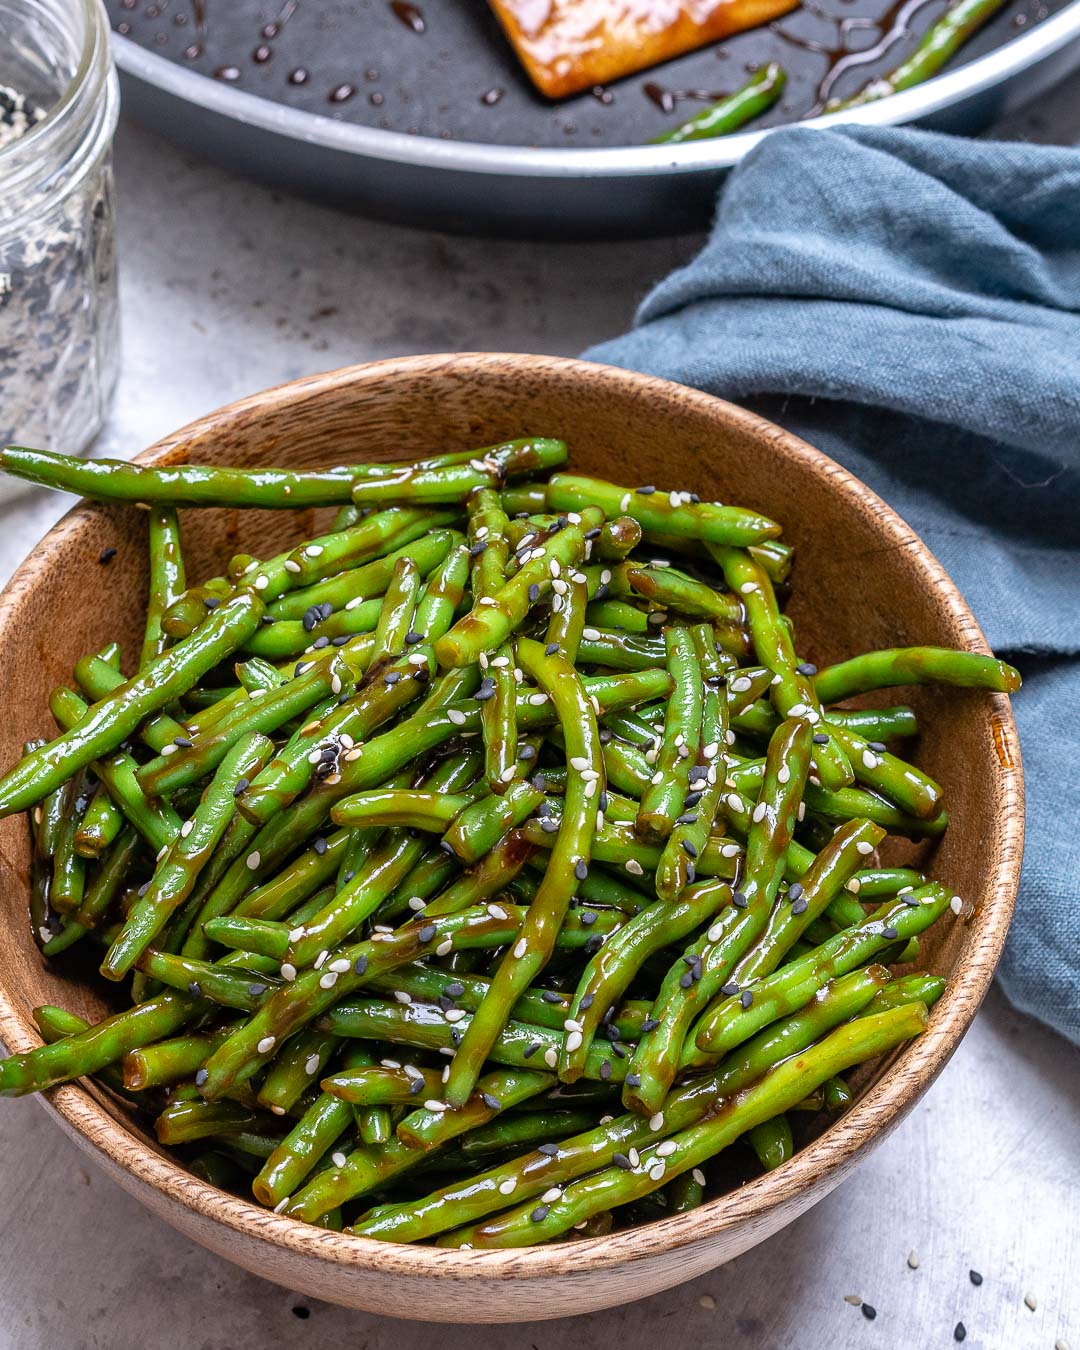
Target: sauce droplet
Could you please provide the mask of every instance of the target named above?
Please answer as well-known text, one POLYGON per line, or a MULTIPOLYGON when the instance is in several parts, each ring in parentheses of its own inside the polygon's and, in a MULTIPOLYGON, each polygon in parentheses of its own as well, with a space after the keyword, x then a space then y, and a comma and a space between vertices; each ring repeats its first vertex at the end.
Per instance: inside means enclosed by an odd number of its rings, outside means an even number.
POLYGON ((415 33, 420 34, 424 33, 427 28, 423 14, 419 8, 408 0, 390 0, 390 9, 401 22, 415 33))
POLYGON ((202 54, 203 50, 201 44, 197 43, 190 45, 184 49, 183 54, 184 58, 188 60, 193 60, 199 58, 202 54))
POLYGON ((369 101, 372 106, 378 107, 383 105, 384 101, 384 95, 378 91, 374 91, 369 94, 369 101))
POLYGON ((644 84, 643 91, 648 98, 664 113, 671 113, 675 107, 675 101, 671 91, 654 82, 650 81, 644 84))
POLYGON ((480 97, 480 101, 483 105, 490 106, 496 105, 502 98, 505 92, 503 88, 496 86, 485 91, 480 97))
POLYGON ((591 92, 593 96, 597 101, 606 106, 614 103, 614 94, 608 89, 602 86, 598 85, 593 87, 591 92))
POLYGON ((296 86, 306 84, 309 78, 309 73, 304 67, 298 67, 289 72, 287 78, 289 84, 296 86))
POLYGON ((354 96, 357 91, 355 86, 351 84, 346 83, 338 86, 331 91, 328 97, 328 101, 335 104, 345 102, 354 96))
POLYGON ((269 46, 262 44, 255 48, 252 54, 252 60, 257 64, 263 64, 269 61, 273 54, 272 50, 269 46))
POLYGON ((238 67, 230 65, 226 65, 217 68, 213 72, 213 78, 226 82, 234 82, 240 79, 240 71, 238 67))

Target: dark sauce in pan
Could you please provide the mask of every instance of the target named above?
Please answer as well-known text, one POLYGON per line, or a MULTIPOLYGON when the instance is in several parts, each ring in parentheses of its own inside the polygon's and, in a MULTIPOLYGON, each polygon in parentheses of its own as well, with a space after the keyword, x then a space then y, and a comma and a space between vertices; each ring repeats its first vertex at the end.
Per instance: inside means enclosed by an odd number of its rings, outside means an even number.
MULTIPOLYGON (((483 0, 465 25, 458 12, 430 14, 439 43, 413 49, 409 35, 427 33, 430 18, 414 0, 383 0, 383 4, 331 6, 295 0, 105 0, 119 34, 225 83, 242 83, 262 96, 314 111, 333 104, 336 117, 419 134, 502 141, 508 144, 552 144, 578 132, 612 144, 643 143, 678 120, 681 103, 714 103, 743 83, 742 71, 752 72, 771 59, 783 64, 790 78, 782 101, 754 125, 766 127, 819 114, 832 98, 849 96, 896 65, 952 0, 806 0, 779 20, 630 77, 611 88, 599 86, 555 105, 535 95, 483 0), (365 80, 380 87, 357 99, 365 80), (621 97, 619 117, 603 111, 621 97), (716 62, 735 61, 720 79, 716 62), (167 32, 158 15, 170 16, 167 32)), ((1006 8, 953 64, 961 64, 1005 41, 1004 33, 1032 26, 1062 6, 1062 0, 1010 0, 1006 8)))

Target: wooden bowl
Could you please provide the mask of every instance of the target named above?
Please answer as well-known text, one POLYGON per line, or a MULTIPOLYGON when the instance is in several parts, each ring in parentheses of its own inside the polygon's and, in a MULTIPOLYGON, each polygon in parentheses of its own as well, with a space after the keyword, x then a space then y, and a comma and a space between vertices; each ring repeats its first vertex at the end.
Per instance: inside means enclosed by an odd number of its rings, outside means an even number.
MULTIPOLYGON (((945 786, 953 823, 932 857, 934 871, 965 897, 965 918, 941 922, 924 941, 924 965, 950 979, 926 1033, 864 1079, 854 1106, 784 1167, 688 1214, 605 1237, 519 1251, 479 1252, 392 1245, 320 1230, 227 1195, 187 1174, 104 1095, 80 1082, 60 1087, 42 1098, 49 1112, 120 1184, 180 1231, 252 1272, 317 1298, 382 1313, 438 1321, 494 1322, 559 1317, 621 1304, 691 1279, 761 1242, 829 1192, 894 1128, 946 1064, 986 993, 1003 945, 1018 883, 1023 833, 1022 777, 1015 727, 1007 698, 976 691, 905 690, 927 731, 915 757, 945 786)), ((799 558, 792 610, 806 658, 828 662, 874 647, 926 642, 986 651, 979 628, 951 580, 903 520, 840 466, 774 425, 725 402, 664 381, 570 359, 484 354, 414 357, 346 369, 291 383, 215 412, 144 452, 140 462, 315 466, 356 459, 404 459, 530 433, 567 437, 576 468, 630 483, 657 482, 756 507, 782 522, 799 558)), ((74 660, 113 637, 137 650, 146 577, 144 512, 79 505, 35 548, 0 600, 0 681, 10 704, 0 732, 0 764, 11 764, 31 736, 55 734, 46 707, 50 688, 69 679, 74 660), (97 559, 109 544, 119 552, 107 569, 97 559)), ((27 918, 27 846, 24 820, 0 822, 0 916, 4 955, 0 986, 0 1036, 14 1052, 39 1044, 30 1009, 48 1001, 95 1018, 104 1010, 100 984, 78 960, 46 967, 31 940, 27 918)), ((216 574, 225 558, 242 549, 260 556, 318 528, 324 515, 209 510, 184 512, 185 550, 191 578, 216 574)))

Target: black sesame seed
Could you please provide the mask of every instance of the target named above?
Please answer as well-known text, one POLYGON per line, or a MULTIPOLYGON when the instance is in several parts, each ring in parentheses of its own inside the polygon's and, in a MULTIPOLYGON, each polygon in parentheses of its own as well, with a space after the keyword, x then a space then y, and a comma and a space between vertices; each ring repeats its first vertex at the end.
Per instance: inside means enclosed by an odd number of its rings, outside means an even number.
POLYGON ((813 736, 813 743, 819 745, 824 745, 829 743, 829 736, 824 733, 818 733, 813 736))
POLYGON ((551 818, 542 818, 540 822, 542 830, 547 833, 553 833, 558 831, 559 827, 559 820, 551 818))
POLYGON ((590 955, 595 954, 603 944, 603 937, 599 934, 593 934, 587 940, 583 946, 583 951, 590 955))
POLYGON ((694 979, 692 971, 688 970, 680 977, 679 983, 681 988, 686 989, 690 989, 694 983, 694 979))
POLYGON ((304 612, 302 619, 302 623, 303 627, 306 632, 311 632, 318 622, 318 616, 313 607, 304 612))
POLYGON ((533 760, 536 755, 536 747, 526 743, 519 748, 518 755, 519 759, 527 762, 533 760))
POLYGON ((544 989, 541 994, 543 1001, 550 1004, 562 1004, 565 996, 557 991, 544 989))
POLYGON ((456 1007, 455 1000, 444 995, 439 996, 438 1000, 438 1005, 444 1013, 450 1011, 456 1007))
POLYGON ((958 1322, 954 1329, 953 1335, 956 1342, 963 1342, 966 1338, 967 1333, 966 1328, 963 1322, 958 1322))
POLYGON ((267 614, 260 615, 260 622, 265 625, 273 625, 276 621, 272 615, 267 614))
POLYGON ((629 1171, 633 1170, 633 1165, 627 1155, 621 1152, 617 1152, 612 1155, 612 1162, 621 1169, 629 1171))
POLYGON ((398 682, 402 676, 400 671, 391 670, 386 672, 383 678, 387 685, 392 685, 398 682))
POLYGON ((604 1059, 601 1063, 599 1071, 601 1079, 605 1081, 610 1080, 613 1070, 610 1060, 604 1059))
POLYGON ((867 1320, 872 1321, 876 1319, 877 1311, 873 1306, 864 1302, 861 1305, 861 1311, 863 1315, 867 1320))
POLYGON ((661 1024, 660 1020, 655 1018, 647 1018, 642 1024, 641 1030, 644 1033, 650 1032, 658 1028, 661 1024))
POLYGON ((191 748, 194 742, 189 738, 180 736, 174 738, 174 744, 181 748, 191 748))
POLYGON ((410 1080, 409 1091, 409 1095, 413 1096, 417 1095, 423 1091, 425 1086, 425 1080, 421 1077, 410 1080))
POLYGON ((599 738, 601 745, 605 745, 610 744, 613 735, 609 728, 601 728, 599 734, 599 738))
POLYGON ((465 986, 459 981, 454 981, 445 986, 445 994, 452 998, 456 998, 465 992, 465 986))
POLYGON ((363 954, 354 961, 354 973, 361 977, 366 971, 368 963, 367 954, 363 954))
POLYGON ((595 923, 597 916, 595 912, 588 910, 583 910, 580 915, 580 920, 583 926, 588 927, 595 923))
POLYGON ((972 1284, 977 1287, 981 1286, 983 1284, 984 1278, 981 1273, 973 1269, 969 1271, 969 1278, 972 1284))
POLYGON ((449 856, 453 858, 458 858, 452 843, 445 839, 440 841, 440 848, 449 856))
POLYGON ((422 943, 429 943, 435 936, 437 932, 435 924, 429 924, 420 929, 418 936, 418 940, 422 943))
POLYGON ((292 1308, 293 1315, 302 1320, 306 1320, 310 1317, 311 1313, 310 1309, 302 1305, 294 1305, 292 1308))
POLYGON ((575 864, 574 871, 575 878, 580 882, 586 881, 588 874, 588 866, 584 859, 578 859, 575 864))
POLYGON ((212 611, 219 607, 221 603, 220 598, 208 596, 203 598, 203 603, 206 609, 212 611))
POLYGON ((732 893, 732 902, 735 907, 741 909, 746 909, 748 906, 748 899, 742 891, 737 890, 732 893))
POLYGON ((731 997, 739 993, 740 987, 736 981, 729 981, 721 987, 720 992, 726 996, 731 997))
POLYGON ((319 650, 324 649, 330 645, 330 637, 323 635, 314 640, 312 645, 314 649, 319 650))
POLYGON ((547 1156, 552 1157, 557 1156, 559 1149, 558 1143, 545 1143, 538 1146, 538 1152, 547 1156))
POLYGON ((675 822, 675 826, 682 826, 695 824, 698 820, 698 815, 695 813, 689 813, 678 817, 675 822))
POLYGON ((336 648, 346 645, 351 639, 349 635, 341 635, 331 639, 331 645, 336 648))
POLYGON ((801 675, 811 677, 818 673, 818 668, 815 664, 808 662, 803 662, 796 666, 796 672, 801 675))
POLYGON ((522 1053, 524 1058, 528 1059, 542 1048, 542 1042, 534 1041, 525 1047, 522 1053))
POLYGON ((799 900, 803 895, 803 885, 797 881, 790 884, 787 892, 789 901, 794 902, 799 900))
POLYGON ((791 912, 796 915, 807 912, 810 903, 805 898, 801 898, 792 903, 791 912))
POLYGON ((588 993, 583 996, 579 1002, 579 1009, 585 1011, 591 1008, 595 1000, 595 993, 588 993))
POLYGON ((264 983, 253 983, 248 985, 248 993, 253 997, 258 997, 265 993, 269 986, 264 983))
POLYGON ((250 784, 250 780, 246 778, 240 778, 237 782, 234 788, 234 797, 238 797, 244 793, 250 784))
POLYGON ((355 878, 356 874, 355 869, 350 869, 342 876, 342 884, 347 884, 355 878))
POLYGON ((540 1205, 533 1209, 530 1215, 531 1222, 540 1223, 547 1217, 550 1211, 550 1206, 546 1205, 540 1205))
POLYGON ((697 805, 703 795, 700 790, 695 790, 687 794, 683 805, 689 808, 697 805))
POLYGON ((464 1033, 463 1029, 456 1025, 451 1027, 450 1036, 454 1047, 460 1046, 464 1033))
POLYGON ((632 1088, 639 1087, 641 1082, 640 1075, 633 1073, 628 1073, 625 1078, 626 1085, 632 1088))
POLYGON ((187 987, 188 992, 195 997, 202 997, 202 989, 200 985, 197 981, 190 981, 187 987))
POLYGON ((545 650, 545 654, 550 656, 556 654, 560 649, 558 642, 551 642, 546 645, 545 650))
POLYGON ((486 1092, 481 1094, 481 1099, 485 1106, 494 1111, 501 1111, 502 1104, 500 1099, 492 1094, 486 1092))
POLYGON ((879 753, 887 751, 887 744, 881 741, 870 741, 868 744, 869 748, 874 751, 879 753))
POLYGON ((151 882, 147 881, 140 886, 137 891, 138 896, 141 897, 145 895, 150 888, 151 882))
POLYGON ((514 514, 512 518, 516 520, 528 520, 530 512, 526 511, 522 511, 514 514))
POLYGON ((598 809, 602 812, 606 812, 609 805, 609 793, 605 790, 599 793, 598 800, 598 809))
POLYGON ((899 934, 897 929, 891 925, 883 928, 881 934, 882 937, 891 940, 898 938, 899 934))
POLYGON ((645 485, 636 489, 636 493, 639 495, 652 495, 656 490, 655 485, 645 485))
POLYGON ((527 595, 530 603, 534 603, 539 599, 540 591, 539 584, 533 583, 529 585, 527 595))
POLYGON ((752 1005, 754 997, 753 991, 749 989, 745 989, 740 994, 740 1005, 745 1010, 749 1009, 752 1005))
POLYGON ((329 846, 325 837, 319 837, 314 841, 313 846, 314 852, 320 857, 326 854, 329 846))
POLYGON ((411 631, 404 636, 404 643, 407 645, 414 645, 423 641, 424 635, 418 632, 411 631))
POLYGON ((619 1059, 625 1059, 626 1055, 626 1051, 621 1044, 614 1041, 611 1041, 611 1047, 612 1053, 619 1059))
POLYGON ((99 564, 106 566, 117 556, 118 550, 115 546, 108 546, 99 553, 99 564))
POLYGON ((196 1071, 194 1078, 196 1086, 201 1087, 209 1080, 209 1071, 205 1068, 201 1068, 196 1071))
POLYGON ((476 557, 484 553, 488 545, 486 541, 482 540, 473 544, 468 551, 470 557, 476 557))

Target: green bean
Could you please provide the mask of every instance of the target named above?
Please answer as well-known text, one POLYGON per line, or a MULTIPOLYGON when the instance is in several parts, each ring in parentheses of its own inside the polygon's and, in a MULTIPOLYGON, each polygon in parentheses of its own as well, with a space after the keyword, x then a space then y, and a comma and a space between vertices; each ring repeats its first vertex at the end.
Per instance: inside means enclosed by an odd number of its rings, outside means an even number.
POLYGON ((741 606, 737 600, 706 585, 683 573, 669 567, 643 566, 626 564, 624 570, 630 594, 641 596, 652 603, 694 619, 721 620, 740 624, 742 617, 741 606))
POLYGON ((566 445, 562 441, 539 438, 523 438, 478 450, 466 461, 458 464, 429 467, 422 465, 407 465, 379 478, 362 478, 354 484, 353 500, 356 505, 383 505, 401 503, 446 503, 463 502, 477 488, 500 488, 506 479, 546 471, 566 462, 566 445))
MULTIPOLYGON (((565 658, 524 637, 517 644, 518 662, 553 704, 565 739, 568 763, 576 772, 568 784, 562 817, 541 886, 527 912, 516 942, 500 963, 487 996, 474 1017, 451 1066, 445 1097, 456 1110, 463 1107, 474 1087, 483 1064, 515 1001, 549 960, 578 881, 587 876, 596 821, 596 799, 604 790, 604 767, 596 718, 597 713, 575 669, 565 658)), ((571 533, 570 525, 560 538, 571 533)), ((583 526, 589 512, 582 513, 583 526)))
POLYGON ((237 1102, 210 1102, 194 1100, 180 1102, 167 1106, 155 1120, 155 1131, 159 1143, 170 1145, 189 1143, 202 1138, 227 1136, 234 1133, 265 1129, 273 1118, 267 1114, 237 1102))
POLYGON ((72 916, 73 920, 88 929, 97 927, 108 915, 121 893, 130 870, 141 849, 141 841, 137 832, 129 825, 125 824, 117 838, 101 859, 101 865, 87 887, 81 903, 72 916))
POLYGON ((66 800, 62 822, 56 840, 49 897, 52 908, 65 915, 78 909, 83 899, 86 880, 86 860, 75 850, 75 837, 80 827, 87 804, 83 777, 81 773, 70 786, 66 800))
POLYGON ((823 669, 814 677, 814 685, 823 704, 831 704, 867 691, 904 685, 936 683, 1010 693, 1020 689, 1020 673, 1004 662, 976 653, 933 647, 890 648, 868 653, 823 669))
POLYGON ((141 670, 164 653, 168 645, 168 637, 162 626, 163 614, 186 589, 185 568, 181 548, 179 520, 174 506, 159 505, 150 509, 148 522, 149 586, 145 633, 140 662, 141 670))
POLYGON ((573 568, 585 555, 588 543, 584 536, 590 529, 599 527, 603 519, 601 512, 592 506, 581 512, 579 524, 570 524, 553 537, 546 546, 533 550, 530 557, 509 580, 492 595, 479 598, 473 608, 434 644, 439 665, 457 667, 473 663, 482 655, 497 650, 522 623, 530 608, 542 597, 548 594, 564 568, 573 568))
POLYGON ((251 657, 247 661, 235 663, 234 671, 241 686, 250 696, 255 696, 278 689, 288 682, 288 677, 272 665, 258 657, 251 657))
POLYGON ((864 737, 848 728, 826 723, 827 729, 849 757, 857 780, 865 786, 881 792, 903 809, 919 819, 933 820, 941 810, 942 790, 933 780, 916 768, 888 752, 879 741, 872 744, 864 737))
POLYGON ((790 1159, 794 1152, 794 1143, 790 1124, 786 1115, 781 1114, 769 1120, 763 1121, 749 1129, 744 1137, 754 1152, 764 1171, 771 1171, 790 1159))
POLYGON ((544 800, 544 793, 524 779, 502 784, 504 789, 502 796, 487 796, 473 802, 468 802, 456 813, 443 834, 442 847, 456 859, 468 865, 474 864, 487 854, 503 838, 537 809, 544 800))
MULTIPOLYGON (((829 719, 836 725, 843 726, 874 739, 887 740, 915 736, 918 730, 915 714, 910 707, 901 706, 887 709, 852 709, 830 708, 828 712, 829 719)), ((731 719, 732 728, 741 735, 768 739, 781 718, 769 704, 760 701, 731 719)))
POLYGON ((246 470, 186 464, 150 467, 108 459, 85 460, 48 451, 9 446, 0 451, 0 470, 39 485, 68 491, 92 500, 161 503, 182 506, 254 507, 278 509, 336 505, 349 501, 355 471, 345 466, 327 470, 301 472, 264 468, 246 470))
POLYGON ((672 830, 664 846, 656 871, 656 891, 661 900, 674 900, 696 875, 696 861, 705 849, 712 831, 724 786, 715 762, 715 748, 727 744, 727 700, 719 685, 725 671, 708 627, 702 624, 691 631, 698 677, 702 690, 701 728, 693 767, 688 771, 687 784, 691 791, 683 798, 681 815, 675 819, 672 830))
POLYGON ((254 734, 238 742, 222 762, 193 816, 182 827, 168 854, 159 863, 148 888, 131 909, 122 930, 109 949, 99 970, 106 978, 117 980, 130 970, 138 957, 161 931, 169 917, 190 894, 200 873, 219 843, 234 809, 237 784, 257 771, 269 756, 273 746, 267 738, 254 734))
POLYGON ((129 1090, 139 1092, 155 1087, 167 1086, 192 1077, 215 1047, 229 1033, 227 1025, 209 1031, 190 1033, 139 1047, 125 1054, 121 1062, 124 1084, 129 1090))
POLYGON ((734 965, 765 928, 784 872, 786 857, 796 823, 798 806, 809 767, 811 728, 807 722, 793 719, 782 723, 770 743, 762 792, 749 827, 744 876, 732 898, 734 903, 666 974, 651 1015, 655 1024, 641 1039, 631 1061, 632 1080, 623 1093, 624 1105, 651 1115, 659 1110, 679 1068, 685 1039, 692 1022, 729 978, 734 965), (691 981, 683 981, 689 967, 691 981))
POLYGON ((780 534, 780 527, 763 515, 742 508, 693 501, 690 493, 640 492, 598 479, 577 475, 556 473, 548 481, 546 500, 550 510, 580 510, 591 505, 597 505, 609 518, 622 513, 638 521, 647 539, 655 530, 679 538, 702 539, 719 545, 741 546, 756 543, 780 534))
POLYGON ((442 1240, 439 1245, 493 1247, 516 1246, 546 1240, 572 1228, 595 1212, 628 1203, 709 1159, 750 1129, 790 1108, 834 1074, 884 1053, 921 1033, 927 1022, 923 1006, 914 1003, 839 1027, 806 1053, 777 1065, 758 1083, 737 1094, 707 1118, 672 1137, 676 1149, 660 1156, 654 1149, 643 1153, 640 1163, 629 1170, 612 1166, 567 1186, 560 1198, 538 1208, 523 1205, 480 1227, 461 1229, 442 1240))
MULTIPOLYGON (((810 678, 800 671, 794 652, 790 633, 780 614, 771 582, 764 569, 748 554, 740 550, 714 547, 710 550, 722 569, 728 584, 741 598, 746 610, 750 633, 757 659, 780 678, 771 688, 771 696, 778 713, 785 717, 805 715, 816 728, 822 720, 821 705, 810 678)), ((842 748, 831 739, 825 743, 814 743, 813 764, 823 786, 832 791, 852 782, 852 771, 842 748)))
MULTIPOLYGON (((682 815, 690 768, 704 748, 701 739, 703 695, 702 673, 691 629, 679 626, 671 626, 664 629, 668 673, 672 676, 673 692, 667 708, 662 737, 653 777, 641 800, 636 825, 638 832, 645 836, 669 837, 677 818, 682 815)), ((713 746, 713 756, 720 747, 713 746)))
POLYGON ((786 72, 776 62, 770 62, 754 72, 743 86, 680 125, 654 138, 653 144, 680 144, 723 136, 739 129, 774 105, 783 93, 787 79, 786 72))
POLYGON ((0 780, 0 815, 6 815, 35 804, 74 773, 117 749, 146 717, 173 701, 237 647, 256 626, 263 608, 256 596, 244 592, 215 610, 194 634, 155 660, 140 674, 97 702, 72 730, 29 755, 0 780))
POLYGON ((692 1035, 698 1049, 714 1055, 729 1050, 784 1013, 794 1011, 812 997, 828 980, 866 962, 897 938, 907 939, 923 931, 948 908, 952 893, 935 882, 905 898, 864 918, 863 923, 841 931, 821 947, 780 970, 756 980, 737 997, 724 997, 705 1011, 692 1035))
POLYGON ((124 817, 112 801, 106 790, 99 786, 93 793, 86 809, 77 825, 72 840, 73 849, 80 857, 93 860, 99 858, 113 842, 124 826, 124 817))
MULTIPOLYGON (((689 888, 675 901, 651 906, 630 920, 593 956, 582 975, 574 995, 569 1017, 564 1024, 568 1034, 559 1068, 560 1080, 572 1082, 581 1077, 588 1051, 605 1017, 615 1006, 647 959, 655 953, 682 940, 709 920, 722 906, 731 903, 731 890, 727 883, 712 881, 689 888)), ((686 980, 693 980, 693 964, 686 966, 686 980)))
POLYGON ((913 52, 889 73, 874 80, 853 97, 843 100, 831 100, 826 106, 826 112, 846 110, 920 84, 935 75, 969 38, 1002 8, 1004 0, 958 0, 926 32, 913 52))
POLYGON ((409 1064, 398 1066, 361 1067, 339 1071, 324 1078, 320 1085, 324 1091, 351 1104, 362 1105, 388 1105, 411 1104, 417 1096, 427 1099, 437 1098, 442 1086, 442 1071, 417 1067, 409 1064))
MULTIPOLYGON (((75 679, 80 689, 87 698, 96 701, 125 683, 124 678, 116 667, 105 661, 99 654, 82 658, 75 665, 75 679)), ((184 739, 188 734, 186 727, 166 712, 159 712, 139 726, 138 735, 150 748, 160 753, 164 746, 174 742, 177 737, 184 739)))
POLYGON ((330 816, 337 824, 349 826, 399 826, 411 829, 439 833, 445 831, 462 812, 476 801, 476 792, 449 794, 434 791, 374 790, 345 799, 334 806, 330 816))
MULTIPOLYGON (((181 821, 175 810, 166 803, 155 804, 149 801, 139 786, 136 776, 137 766, 134 758, 121 750, 107 757, 91 762, 93 771, 125 816, 156 851, 171 844, 180 829, 181 821)), ((59 724, 65 728, 78 727, 87 714, 87 705, 70 690, 59 688, 50 695, 50 708, 59 724)))
POLYGON ((325 1031, 313 1030, 300 1033, 286 1044, 269 1070, 257 1093, 258 1102, 275 1114, 283 1114, 291 1110, 310 1086, 317 1081, 341 1042, 339 1038, 325 1031))
POLYGON ((517 1150, 579 1133, 595 1124, 595 1115, 587 1110, 536 1110, 498 1117, 488 1125, 475 1128, 462 1137, 460 1144, 461 1151, 468 1159, 480 1159, 503 1153, 510 1149, 517 1150))
POLYGON ((704 1201, 704 1174, 696 1167, 690 1172, 682 1174, 674 1179, 664 1190, 663 1194, 667 1202, 668 1212, 672 1214, 687 1213, 700 1206, 704 1201))
MULTIPOLYGON (((517 729, 514 714, 515 690, 513 650, 508 644, 502 644, 488 662, 482 684, 484 694, 481 711, 481 725, 485 756, 485 775, 493 793, 501 793, 516 771, 517 729)), ((497 593, 505 583, 509 549, 507 534, 509 524, 497 493, 485 488, 476 492, 470 502, 469 525, 470 554, 473 558, 471 580, 474 602, 497 593)))

